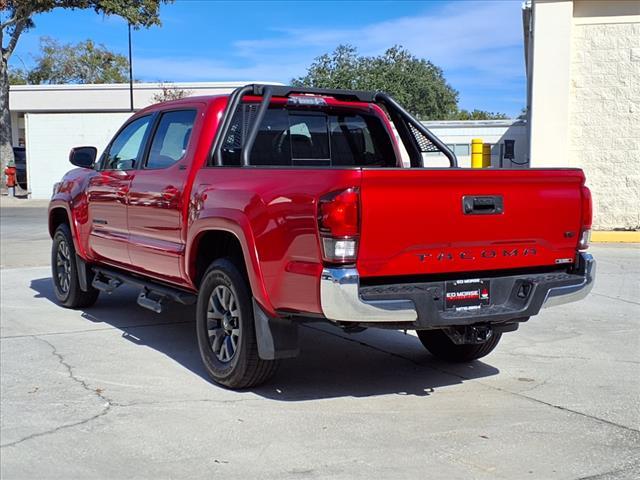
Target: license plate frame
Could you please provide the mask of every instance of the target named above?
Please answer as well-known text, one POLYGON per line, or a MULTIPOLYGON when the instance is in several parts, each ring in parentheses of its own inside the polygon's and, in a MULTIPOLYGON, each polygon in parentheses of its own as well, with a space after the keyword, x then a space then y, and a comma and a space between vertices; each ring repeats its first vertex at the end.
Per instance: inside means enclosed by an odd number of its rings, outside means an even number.
POLYGON ((445 282, 445 310, 465 311, 478 310, 485 306, 490 305, 491 293, 491 284, 490 280, 478 279, 466 279, 462 280, 453 280, 445 282))

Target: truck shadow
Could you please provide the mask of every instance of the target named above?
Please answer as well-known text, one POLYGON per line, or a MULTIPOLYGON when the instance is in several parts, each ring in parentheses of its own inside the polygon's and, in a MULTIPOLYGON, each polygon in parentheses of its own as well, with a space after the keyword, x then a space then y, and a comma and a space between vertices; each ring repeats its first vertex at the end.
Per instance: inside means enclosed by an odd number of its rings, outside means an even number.
MULTIPOLYGON (((420 396, 428 396, 439 388, 463 383, 463 381, 495 375, 500 371, 492 366, 480 361, 465 365, 444 364, 428 354, 416 337, 397 331, 372 329, 356 334, 347 334, 338 328, 324 323, 304 324, 300 331, 300 357, 283 361, 277 375, 267 384, 251 390, 257 395, 279 401, 299 401, 345 397, 365 397, 390 394, 420 396)), ((91 322, 120 330, 123 339, 138 345, 155 349, 210 383, 201 362, 197 346, 194 318, 196 308, 171 304, 163 314, 159 315, 140 307, 136 303, 137 291, 127 287, 121 287, 111 295, 101 295, 95 306, 82 310, 82 317, 91 322)), ((49 277, 31 280, 30 288, 36 292, 35 297, 46 299, 57 305, 49 277)))

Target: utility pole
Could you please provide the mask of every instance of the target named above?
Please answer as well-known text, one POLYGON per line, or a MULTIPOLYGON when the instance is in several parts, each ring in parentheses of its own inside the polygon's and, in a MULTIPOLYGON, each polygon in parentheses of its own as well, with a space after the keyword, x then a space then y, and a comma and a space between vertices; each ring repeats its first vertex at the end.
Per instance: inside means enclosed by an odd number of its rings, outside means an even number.
POLYGON ((128 23, 128 42, 129 64, 129 75, 130 105, 130 109, 133 113, 134 108, 133 91, 133 87, 132 64, 132 54, 131 31, 131 25, 132 24, 128 23))

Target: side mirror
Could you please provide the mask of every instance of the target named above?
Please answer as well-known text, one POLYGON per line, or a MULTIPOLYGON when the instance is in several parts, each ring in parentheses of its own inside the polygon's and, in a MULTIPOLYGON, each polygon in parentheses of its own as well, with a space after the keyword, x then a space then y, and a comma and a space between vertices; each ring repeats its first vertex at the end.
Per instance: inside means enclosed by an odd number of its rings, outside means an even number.
POLYGON ((76 166, 84 168, 93 168, 94 163, 96 159, 97 153, 97 149, 92 146, 84 146, 72 148, 69 155, 69 159, 70 163, 76 166))

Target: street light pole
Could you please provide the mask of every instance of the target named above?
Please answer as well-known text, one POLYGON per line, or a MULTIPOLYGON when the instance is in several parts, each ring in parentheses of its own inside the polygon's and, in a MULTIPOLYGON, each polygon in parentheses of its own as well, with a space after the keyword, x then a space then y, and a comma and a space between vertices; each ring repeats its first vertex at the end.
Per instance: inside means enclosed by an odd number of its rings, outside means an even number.
POLYGON ((133 87, 132 64, 132 55, 131 32, 131 25, 132 24, 128 23, 128 42, 129 64, 129 87, 130 93, 130 109, 133 113, 134 108, 133 91, 133 87))

